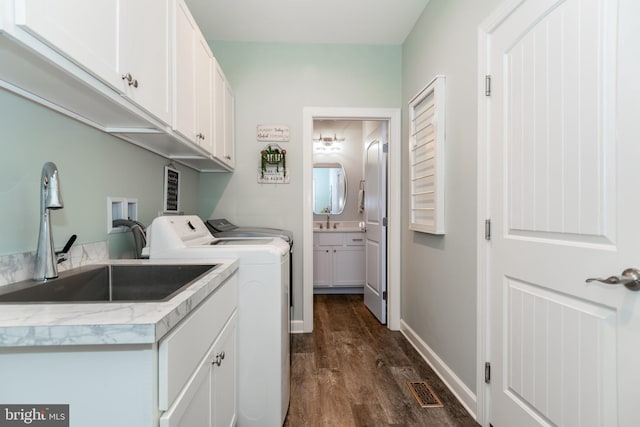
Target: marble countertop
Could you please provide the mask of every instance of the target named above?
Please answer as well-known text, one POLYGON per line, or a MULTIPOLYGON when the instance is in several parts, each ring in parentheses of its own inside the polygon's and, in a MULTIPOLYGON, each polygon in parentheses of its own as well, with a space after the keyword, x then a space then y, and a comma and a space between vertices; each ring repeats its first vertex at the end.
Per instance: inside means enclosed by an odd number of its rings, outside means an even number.
POLYGON ((317 221, 317 220, 313 222, 313 232, 326 233, 354 232, 365 232, 364 222, 360 221, 337 221, 331 220, 329 228, 326 227, 326 221, 317 221))
POLYGON ((238 260, 200 260, 108 260, 94 264, 220 264, 217 268, 203 276, 190 286, 169 300, 160 302, 84 303, 34 303, 30 304, 16 303, 0 303, 0 347, 83 345, 125 344, 151 344, 156 342, 175 326, 221 284, 238 269, 238 260))
POLYGON ((321 229, 317 227, 314 227, 313 232, 316 233, 328 233, 349 232, 353 232, 364 233, 365 231, 358 227, 349 227, 329 228, 331 229, 323 228, 321 229))

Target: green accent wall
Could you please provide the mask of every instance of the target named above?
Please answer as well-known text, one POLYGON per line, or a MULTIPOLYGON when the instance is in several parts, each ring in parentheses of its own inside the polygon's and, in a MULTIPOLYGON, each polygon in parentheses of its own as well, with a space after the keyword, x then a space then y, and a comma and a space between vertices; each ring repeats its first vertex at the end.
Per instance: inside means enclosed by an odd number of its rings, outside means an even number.
MULTIPOLYGON (((148 225, 163 207, 163 181, 166 159, 55 112, 0 88, 0 255, 36 251, 40 217, 40 179, 42 164, 51 160, 58 165, 64 209, 52 211, 51 220, 55 247, 62 247, 72 233, 78 235, 77 244, 101 241, 109 241, 111 258, 133 256, 133 238, 131 233, 107 234, 107 196, 137 198, 139 208, 138 219, 148 225)), ((181 195, 181 208, 188 213, 196 213, 197 206, 198 173, 189 168, 177 165, 182 172, 181 195)))
MULTIPOLYGON (((199 213, 203 218, 224 217, 239 224, 285 228, 293 231, 295 241, 302 242, 302 113, 304 107, 328 107, 399 108, 401 104, 401 46, 323 45, 210 41, 211 48, 229 80, 235 94, 236 142, 236 169, 233 174, 208 173, 201 175, 198 197, 200 201, 199 213), (291 184, 258 184, 259 152, 267 144, 256 140, 256 128, 257 124, 276 124, 290 126, 290 141, 279 144, 287 151, 287 166, 290 172, 291 184)), ((295 321, 302 319, 302 252, 294 252, 293 284, 295 321)))

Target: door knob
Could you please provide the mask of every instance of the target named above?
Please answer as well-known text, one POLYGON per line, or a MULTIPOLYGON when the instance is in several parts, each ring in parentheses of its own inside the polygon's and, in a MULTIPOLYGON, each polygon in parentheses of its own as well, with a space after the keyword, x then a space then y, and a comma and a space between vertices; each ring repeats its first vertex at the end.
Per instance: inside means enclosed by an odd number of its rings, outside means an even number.
POLYGON ((634 291, 640 291, 640 270, 633 268, 628 268, 623 271, 622 276, 611 276, 605 279, 603 278, 589 278, 585 281, 588 283, 590 282, 597 281, 603 283, 612 285, 616 285, 620 284, 625 286, 628 289, 634 291))

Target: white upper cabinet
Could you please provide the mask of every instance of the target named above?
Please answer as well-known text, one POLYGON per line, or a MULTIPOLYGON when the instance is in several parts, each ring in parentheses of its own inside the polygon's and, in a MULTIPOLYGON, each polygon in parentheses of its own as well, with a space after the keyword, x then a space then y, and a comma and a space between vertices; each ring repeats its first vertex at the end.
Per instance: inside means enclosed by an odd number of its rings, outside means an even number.
POLYGON ((67 57, 114 88, 121 86, 121 76, 119 68, 120 57, 119 11, 119 0, 97 1, 74 0, 15 0, 15 17, 17 25, 67 57))
POLYGON ((169 0, 143 0, 131 1, 109 0, 92 1, 74 0, 58 0, 54 2, 45 0, 16 0, 16 24, 68 58, 164 122, 170 123, 169 72, 169 0))
POLYGON ((175 69, 174 84, 176 100, 174 114, 174 129, 209 153, 213 154, 214 133, 213 128, 213 104, 214 100, 213 83, 214 58, 208 45, 184 2, 179 0, 176 7, 175 30, 175 69))
POLYGON ((234 97, 230 86, 222 70, 216 60, 214 74, 214 131, 215 135, 214 146, 214 157, 231 168, 235 166, 235 162, 234 107, 234 97))
POLYGON ((81 122, 165 157, 202 171, 231 171, 234 165, 233 94, 206 41, 183 0, 0 0, 0 81, 1 87, 81 122))
POLYGON ((186 5, 183 1, 176 2, 174 38, 174 117, 173 128, 189 140, 195 143, 196 135, 195 89, 196 81, 195 73, 196 49, 196 40, 198 29, 186 5))
POLYGON ((167 124, 171 123, 172 101, 171 96, 170 61, 169 0, 129 0, 120 2, 120 81, 126 96, 134 101, 167 124), (130 74, 132 78, 131 82, 127 79, 130 74))
POLYGON ((213 85, 213 71, 214 59, 208 46, 204 38, 198 38, 196 45, 196 71, 195 75, 196 81, 195 90, 196 116, 196 142, 209 153, 213 154, 213 144, 214 140, 213 123, 213 104, 214 100, 213 85))

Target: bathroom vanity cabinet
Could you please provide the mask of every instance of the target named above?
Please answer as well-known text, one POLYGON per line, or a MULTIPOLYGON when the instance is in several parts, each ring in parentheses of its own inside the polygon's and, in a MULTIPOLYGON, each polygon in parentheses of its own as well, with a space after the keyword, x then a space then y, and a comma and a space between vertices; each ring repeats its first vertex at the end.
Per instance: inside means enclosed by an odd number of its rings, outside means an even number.
POLYGON ((321 232, 315 231, 314 236, 314 289, 327 291, 348 288, 363 288, 365 281, 365 248, 364 244, 365 234, 361 232, 343 232, 329 231, 321 232))

